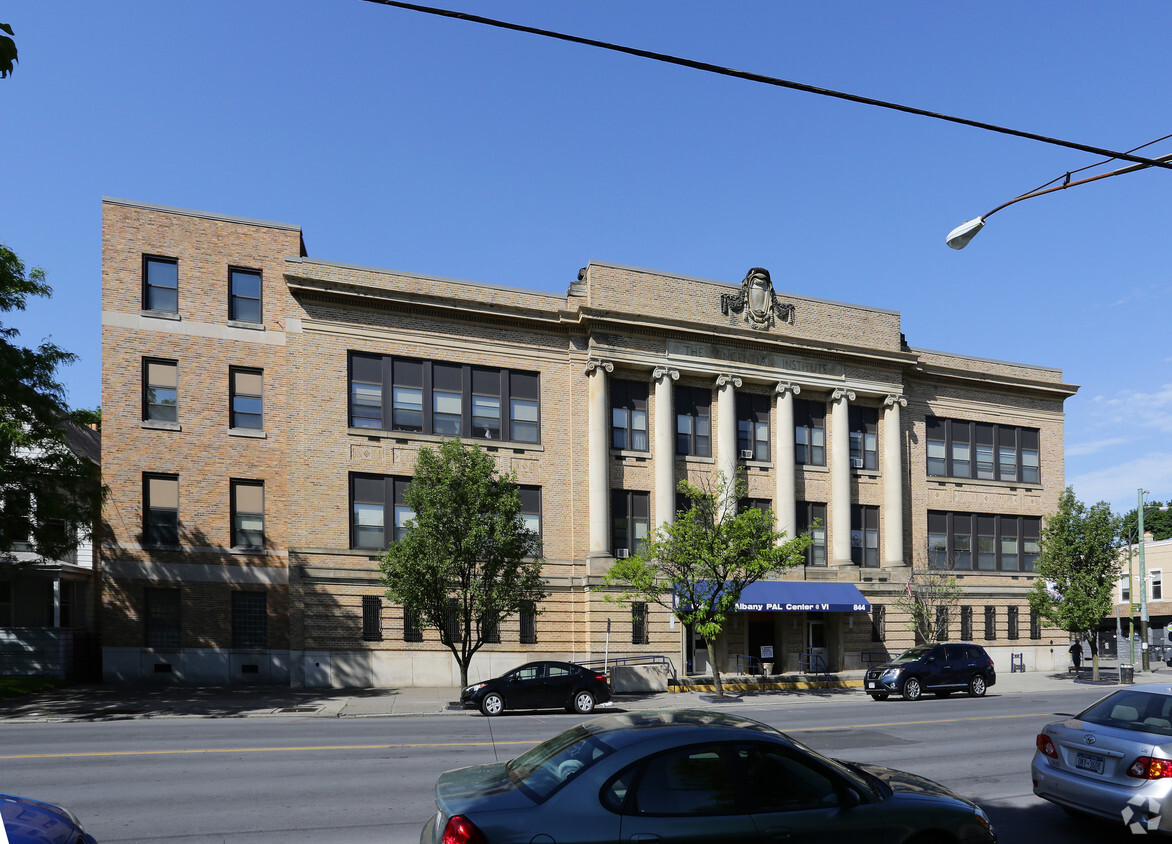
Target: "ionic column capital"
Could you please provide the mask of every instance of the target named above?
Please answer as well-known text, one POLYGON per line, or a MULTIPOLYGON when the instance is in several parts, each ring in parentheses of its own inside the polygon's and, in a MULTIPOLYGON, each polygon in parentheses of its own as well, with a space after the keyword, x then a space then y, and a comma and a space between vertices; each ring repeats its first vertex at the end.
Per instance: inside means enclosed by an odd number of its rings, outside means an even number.
POLYGON ((834 402, 844 398, 849 401, 853 402, 856 398, 856 394, 854 391, 847 388, 839 388, 834 390, 831 397, 834 402))
POLYGON ((885 397, 884 402, 884 407, 894 407, 898 408, 907 406, 907 401, 905 397, 901 395, 891 394, 885 397))
POLYGON ((742 379, 738 376, 726 373, 718 376, 716 380, 716 386, 721 387, 731 384, 735 388, 739 389, 742 385, 742 379))
POLYGON ((587 361, 585 367, 585 374, 589 375, 596 370, 600 369, 608 373, 613 372, 614 366, 612 361, 591 357, 587 361))
POLYGON ((664 366, 658 366, 653 369, 651 379, 653 381, 658 381, 662 378, 666 377, 673 381, 677 381, 679 377, 679 370, 664 366))
POLYGON ((800 385, 785 381, 778 381, 774 387, 774 392, 780 396, 784 396, 788 393, 791 393, 796 396, 802 391, 800 385))

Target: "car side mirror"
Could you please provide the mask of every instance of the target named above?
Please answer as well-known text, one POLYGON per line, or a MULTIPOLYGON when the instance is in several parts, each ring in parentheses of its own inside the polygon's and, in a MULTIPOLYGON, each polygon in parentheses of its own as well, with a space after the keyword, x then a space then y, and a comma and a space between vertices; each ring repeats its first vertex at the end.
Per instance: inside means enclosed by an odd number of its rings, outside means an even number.
POLYGON ((925 662, 928 664, 932 664, 936 662, 937 658, 933 656, 931 656, 926 658, 925 662))
POLYGON ((855 789, 847 787, 842 795, 841 806, 845 809, 850 809, 856 807, 861 804, 862 800, 858 792, 855 789))

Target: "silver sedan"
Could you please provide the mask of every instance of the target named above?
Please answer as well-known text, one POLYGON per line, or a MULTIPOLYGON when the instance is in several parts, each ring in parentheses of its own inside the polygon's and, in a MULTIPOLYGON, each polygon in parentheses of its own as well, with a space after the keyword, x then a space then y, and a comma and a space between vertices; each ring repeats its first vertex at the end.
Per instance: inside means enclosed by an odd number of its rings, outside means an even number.
POLYGON ((1172 685, 1156 684, 1122 688, 1103 698, 1073 718, 1046 726, 1036 738, 1036 751, 1031 765, 1034 793, 1076 816, 1093 816, 1128 825, 1133 832, 1172 831, 1172 685))

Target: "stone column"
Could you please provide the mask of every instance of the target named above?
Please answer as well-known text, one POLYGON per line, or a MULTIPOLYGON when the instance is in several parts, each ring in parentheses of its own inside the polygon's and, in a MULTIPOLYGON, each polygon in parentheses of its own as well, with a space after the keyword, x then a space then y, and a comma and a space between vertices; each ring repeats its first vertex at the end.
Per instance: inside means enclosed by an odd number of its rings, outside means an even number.
POLYGON ((588 431, 589 549, 588 557, 610 556, 609 471, 609 412, 607 374, 613 371, 613 362, 590 358, 585 367, 588 383, 589 408, 588 431))
POLYGON ((776 493, 773 507, 777 530, 783 532, 787 538, 793 538, 797 532, 795 483, 796 471, 794 416, 794 396, 800 393, 800 386, 786 382, 778 382, 774 389, 777 420, 773 446, 776 481, 776 493))
POLYGON ((883 447, 883 561, 882 566, 896 566, 904 564, 903 497, 902 436, 900 408, 906 406, 906 399, 898 395, 888 395, 885 399, 882 431, 883 447))
POLYGON ((675 416, 672 383, 679 379, 679 370, 661 366, 653 369, 655 423, 653 453, 655 491, 654 496, 655 511, 654 522, 655 527, 674 521, 675 511, 675 416))
POLYGON ((848 402, 855 400, 855 392, 841 387, 832 393, 830 454, 831 500, 828 515, 830 538, 830 565, 849 565, 851 561, 850 522, 851 508, 851 473, 848 402))
MULTIPOLYGON (((732 374, 722 374, 716 378, 717 399, 716 464, 718 471, 729 485, 728 490, 730 496, 735 498, 735 484, 738 467, 738 440, 735 390, 742 386, 742 379, 732 374)), ((725 506, 731 506, 735 512, 736 501, 725 501, 725 506)))

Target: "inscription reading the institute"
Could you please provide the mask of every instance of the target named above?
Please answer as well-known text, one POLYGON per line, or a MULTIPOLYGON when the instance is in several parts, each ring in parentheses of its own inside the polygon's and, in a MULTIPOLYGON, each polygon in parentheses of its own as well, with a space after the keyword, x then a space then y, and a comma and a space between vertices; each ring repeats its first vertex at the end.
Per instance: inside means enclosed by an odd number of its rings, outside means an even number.
POLYGON ((668 345, 669 354, 685 357, 705 359, 756 366, 772 369, 831 377, 845 377, 845 367, 840 363, 751 350, 723 347, 711 344, 670 341, 668 345))

